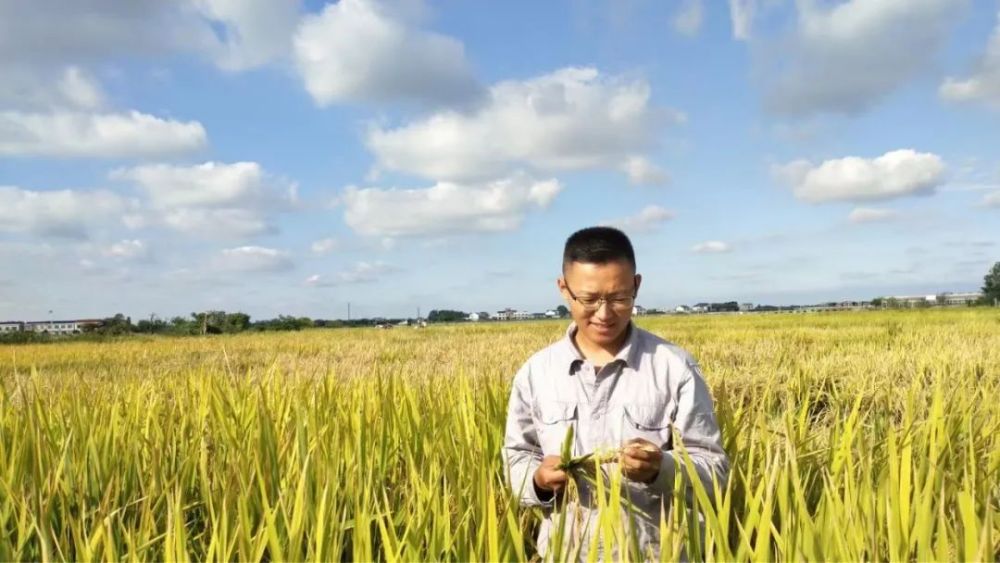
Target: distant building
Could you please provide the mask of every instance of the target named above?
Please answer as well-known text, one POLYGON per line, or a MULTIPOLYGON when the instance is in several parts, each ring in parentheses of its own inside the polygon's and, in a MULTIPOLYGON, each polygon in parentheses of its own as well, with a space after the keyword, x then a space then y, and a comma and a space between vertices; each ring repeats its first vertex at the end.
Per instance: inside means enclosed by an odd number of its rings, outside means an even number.
POLYGON ((686 305, 678 305, 674 310, 675 313, 682 314, 689 314, 692 312, 692 308, 686 305))
POLYGON ((24 330, 24 323, 19 321, 8 321, 4 322, 0 322, 0 333, 13 332, 19 332, 24 330))
POLYGON ((742 312, 748 312, 753 310, 754 309, 754 305, 753 303, 745 302, 746 303, 741 303, 739 306, 739 311, 742 312))
POLYGON ((891 298, 897 301, 902 306, 914 307, 935 305, 937 302, 937 295, 918 295, 916 296, 895 296, 891 298))
POLYGON ((501 321, 511 320, 516 312, 514 309, 508 308, 497 312, 494 316, 495 319, 501 321))
POLYGON ((31 321, 22 323, 22 330, 30 332, 41 333, 45 333, 53 335, 62 335, 77 334, 83 332, 86 328, 100 326, 103 321, 94 319, 83 319, 81 320, 64 320, 42 321, 31 321))
POLYGON ((467 320, 473 322, 478 322, 480 319, 480 315, 477 313, 472 313, 467 316, 467 320))
POLYGON ((550 309, 545 312, 544 316, 547 318, 557 318, 559 317, 559 313, 555 310, 554 309, 550 309))
POLYGON ((944 305, 949 306, 966 306, 980 300, 983 296, 983 294, 979 292, 974 292, 954 293, 948 292, 941 295, 944 297, 944 305))
POLYGON ((637 316, 641 316, 646 314, 646 310, 645 308, 641 306, 635 305, 633 308, 633 315, 637 316))

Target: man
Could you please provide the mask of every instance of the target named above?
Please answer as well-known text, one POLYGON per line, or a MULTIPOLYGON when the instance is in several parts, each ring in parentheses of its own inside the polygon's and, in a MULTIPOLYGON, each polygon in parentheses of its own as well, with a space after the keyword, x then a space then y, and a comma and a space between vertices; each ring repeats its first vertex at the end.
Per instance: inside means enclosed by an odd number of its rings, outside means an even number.
MULTIPOLYGON (((544 557, 556 525, 552 508, 572 476, 559 468, 561 447, 570 425, 574 428, 573 454, 577 456, 597 451, 617 450, 626 493, 639 513, 635 526, 640 551, 658 557, 660 512, 670 503, 675 474, 685 475, 680 454, 674 450, 672 439, 675 431, 710 494, 714 477, 723 486, 728 475, 729 463, 722 446, 711 397, 695 360, 685 350, 635 326, 630 319, 642 277, 637 274, 633 248, 625 233, 609 227, 592 227, 575 232, 566 242, 558 288, 568 304, 573 321, 564 338, 533 355, 515 375, 509 403, 503 454, 510 485, 524 506, 541 506, 546 516, 539 533, 537 548, 544 557)), ((588 521, 596 522, 594 491, 586 479, 577 481, 579 496, 572 509, 585 515, 567 519, 566 542, 575 542, 584 558, 590 545, 588 521)), ((597 554, 602 557, 619 558, 616 554, 597 554)))

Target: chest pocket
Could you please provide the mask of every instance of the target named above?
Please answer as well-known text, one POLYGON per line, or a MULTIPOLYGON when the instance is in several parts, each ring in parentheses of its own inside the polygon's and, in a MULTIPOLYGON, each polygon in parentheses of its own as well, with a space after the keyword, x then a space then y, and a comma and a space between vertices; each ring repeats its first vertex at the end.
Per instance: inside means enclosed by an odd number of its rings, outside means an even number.
MULTIPOLYGON (((537 423, 536 427, 540 445, 544 455, 559 455, 563 441, 570 426, 575 426, 578 418, 578 411, 576 403, 565 403, 551 401, 539 403, 537 411, 537 423)), ((579 453, 574 451, 574 455, 579 453)))
POLYGON ((672 436, 670 414, 665 405, 639 405, 629 404, 622 407, 623 422, 622 427, 622 442, 635 438, 642 438, 666 450, 672 449, 672 436))

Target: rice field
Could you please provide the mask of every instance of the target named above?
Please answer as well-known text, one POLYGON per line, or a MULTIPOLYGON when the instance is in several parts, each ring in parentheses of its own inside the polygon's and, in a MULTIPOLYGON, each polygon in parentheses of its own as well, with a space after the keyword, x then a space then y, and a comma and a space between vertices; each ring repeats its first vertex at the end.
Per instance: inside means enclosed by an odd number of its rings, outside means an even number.
MULTIPOLYGON (((425 330, 320 329, 294 333, 64 343, 0 347, 0 560, 529 560, 536 557, 533 541, 540 513, 516 507, 503 479, 500 452, 511 377, 529 354, 562 336, 565 322, 437 325, 425 330)), ((664 558, 726 560, 1000 560, 1000 310, 958 309, 826 314, 639 318, 639 325, 687 348, 699 359, 712 391, 733 471, 713 504, 702 489, 692 491, 693 511, 678 502, 660 526, 664 558), (697 511, 704 520, 704 538, 694 535, 697 511)), ((628 530, 616 518, 601 519, 601 540, 617 546, 628 561, 647 557, 628 548, 628 530)), ((568 547, 549 557, 561 561, 574 553, 568 547)), ((608 491, 609 512, 622 501, 608 491)))

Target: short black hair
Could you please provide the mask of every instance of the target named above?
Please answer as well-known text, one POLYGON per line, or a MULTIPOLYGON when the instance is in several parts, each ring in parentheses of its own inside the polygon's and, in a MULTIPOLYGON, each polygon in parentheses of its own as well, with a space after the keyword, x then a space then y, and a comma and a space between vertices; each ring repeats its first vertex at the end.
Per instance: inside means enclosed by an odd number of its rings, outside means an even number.
POLYGON ((626 261, 636 270, 636 262, 633 247, 628 237, 620 230, 610 227, 599 226, 585 228, 573 233, 566 241, 563 258, 563 268, 574 262, 601 264, 621 260, 626 261))

